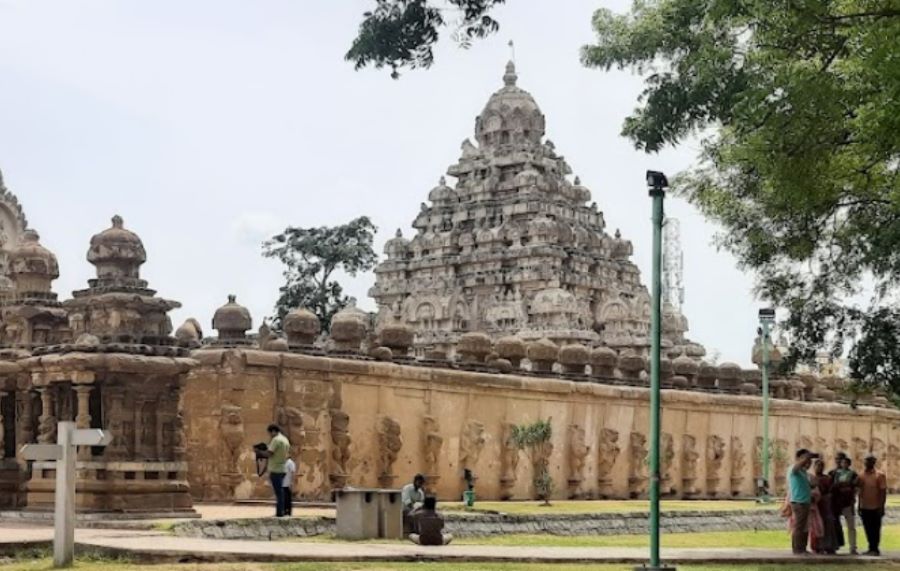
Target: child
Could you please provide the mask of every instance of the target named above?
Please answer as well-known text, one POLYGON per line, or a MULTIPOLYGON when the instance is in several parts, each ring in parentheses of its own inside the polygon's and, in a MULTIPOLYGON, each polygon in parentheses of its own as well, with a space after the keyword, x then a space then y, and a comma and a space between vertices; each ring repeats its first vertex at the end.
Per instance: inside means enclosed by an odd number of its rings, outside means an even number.
POLYGON ((283 493, 285 510, 284 515, 287 516, 292 516, 292 492, 293 482, 295 478, 297 469, 296 465, 292 459, 288 458, 285 463, 285 475, 283 481, 283 493))

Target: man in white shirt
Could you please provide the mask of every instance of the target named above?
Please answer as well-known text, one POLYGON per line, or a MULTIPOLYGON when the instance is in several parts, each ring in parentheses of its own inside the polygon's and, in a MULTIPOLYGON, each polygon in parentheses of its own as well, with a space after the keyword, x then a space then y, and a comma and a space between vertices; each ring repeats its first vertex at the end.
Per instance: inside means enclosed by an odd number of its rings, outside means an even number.
POLYGON ((285 463, 285 475, 283 481, 284 512, 285 516, 292 516, 292 489, 297 470, 296 464, 292 459, 288 458, 285 463))
POLYGON ((413 525, 411 515, 422 506, 425 500, 425 489, 426 479, 424 475, 417 473, 414 477, 413 482, 404 486, 401 491, 401 503, 403 516, 404 534, 413 533, 413 525))

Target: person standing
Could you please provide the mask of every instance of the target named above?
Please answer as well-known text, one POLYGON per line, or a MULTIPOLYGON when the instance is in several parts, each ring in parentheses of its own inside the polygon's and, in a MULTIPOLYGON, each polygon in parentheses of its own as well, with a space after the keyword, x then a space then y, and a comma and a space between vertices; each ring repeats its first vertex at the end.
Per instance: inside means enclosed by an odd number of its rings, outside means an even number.
POLYGON ((869 549, 865 555, 880 555, 880 544, 882 520, 884 515, 887 495, 886 477, 884 473, 876 469, 877 459, 874 455, 868 454, 864 460, 865 469, 859 476, 859 511, 863 524, 869 549))
POLYGON ((809 523, 810 507, 812 499, 812 490, 808 471, 811 465, 813 455, 806 449, 798 449, 795 455, 795 461, 788 473, 789 489, 789 497, 793 524, 792 529, 792 550, 795 555, 808 555, 807 546, 809 535, 809 523))
POLYGON ((293 485, 296 478, 297 468, 295 462, 290 458, 288 458, 285 463, 285 474, 283 482, 284 506, 284 513, 287 517, 292 515, 292 501, 293 485))
MULTIPOLYGON (((815 501, 816 510, 820 519, 821 535, 815 535, 812 546, 814 551, 821 554, 834 554, 837 549, 837 537, 835 525, 835 518, 833 512, 833 477, 824 473, 825 464, 822 459, 817 459, 814 464, 814 485, 819 497, 815 501)), ((813 493, 814 499, 817 493, 813 493)))
POLYGON ((834 515, 839 529, 841 515, 846 520, 847 536, 851 555, 857 555, 857 532, 855 524, 856 495, 859 483, 857 473, 851 468, 852 460, 841 452, 838 469, 832 472, 833 486, 834 515))
POLYGON ((271 439, 267 450, 258 452, 258 456, 268 458, 268 469, 276 503, 276 517, 285 517, 286 501, 284 484, 286 468, 290 447, 290 442, 282 432, 279 426, 275 424, 270 424, 267 429, 271 439))

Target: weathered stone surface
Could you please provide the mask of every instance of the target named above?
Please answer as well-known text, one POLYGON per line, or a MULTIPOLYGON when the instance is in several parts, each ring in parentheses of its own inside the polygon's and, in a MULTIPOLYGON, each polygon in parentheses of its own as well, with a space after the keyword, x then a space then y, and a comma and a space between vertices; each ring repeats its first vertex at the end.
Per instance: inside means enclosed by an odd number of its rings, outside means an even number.
POLYGON ((522 339, 516 336, 507 336, 499 338, 495 344, 495 350, 500 358, 508 360, 514 368, 518 369, 522 359, 526 358, 526 344, 522 339))
POLYGON ((321 324, 318 317, 312 312, 305 308, 296 308, 286 314, 283 320, 283 329, 287 338, 289 345, 312 346, 321 331, 321 324))
POLYGON ((488 354, 492 352, 492 342, 489 336, 483 333, 471 332, 461 336, 457 347, 457 351, 464 362, 477 363, 483 363, 488 354))
POLYGON ((531 361, 533 370, 546 372, 551 370, 558 357, 559 352, 559 348, 555 343, 546 338, 532 342, 527 345, 526 354, 527 358, 531 361))
POLYGON ((391 324, 383 326, 378 335, 381 345, 396 351, 398 355, 403 355, 407 354, 414 341, 414 332, 412 328, 406 325, 400 324, 391 324))
POLYGON ((558 354, 558 360, 566 372, 575 373, 584 373, 586 367, 590 360, 590 351, 584 346, 580 344, 572 344, 561 347, 558 354))

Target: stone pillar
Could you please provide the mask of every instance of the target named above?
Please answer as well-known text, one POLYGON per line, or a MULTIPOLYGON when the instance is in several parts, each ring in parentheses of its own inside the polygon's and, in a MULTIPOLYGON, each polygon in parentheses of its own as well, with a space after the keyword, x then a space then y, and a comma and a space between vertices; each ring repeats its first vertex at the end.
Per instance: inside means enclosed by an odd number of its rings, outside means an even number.
POLYGON ((125 441, 124 426, 124 389, 120 387, 105 387, 104 394, 107 399, 107 405, 104 410, 105 416, 104 429, 108 431, 112 434, 112 442, 104 449, 104 457, 109 460, 122 460, 126 455, 128 448, 125 441))
POLYGON ((50 387, 43 387, 38 389, 40 395, 42 408, 39 420, 39 427, 38 442, 44 444, 56 444, 56 429, 57 421, 54 411, 54 389, 50 387))
MULTIPOLYGON (((76 394, 77 400, 77 410, 75 419, 76 429, 86 429, 90 428, 92 418, 90 414, 89 404, 90 400, 90 395, 93 388, 91 385, 75 385, 73 388, 76 394)), ((77 460, 84 461, 90 460, 91 454, 90 447, 86 446, 79 446, 77 452, 77 460)))
MULTIPOLYGON (((16 392, 16 424, 17 450, 19 450, 23 444, 33 443, 34 438, 33 425, 32 393, 27 388, 16 392)), ((20 458, 20 461, 24 464, 24 459, 20 458)))

